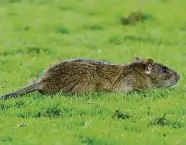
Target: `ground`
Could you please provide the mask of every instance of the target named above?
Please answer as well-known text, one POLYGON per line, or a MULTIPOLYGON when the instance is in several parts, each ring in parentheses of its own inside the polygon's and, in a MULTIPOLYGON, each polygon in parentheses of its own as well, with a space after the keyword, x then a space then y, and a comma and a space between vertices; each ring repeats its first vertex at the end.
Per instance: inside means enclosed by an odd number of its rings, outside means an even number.
POLYGON ((86 58, 100 60, 105 60, 118 63, 128 63, 135 56, 143 58, 152 58, 156 61, 163 63, 177 71, 181 77, 179 84, 175 88, 156 90, 131 94, 117 93, 97 94, 77 97, 53 96, 43 96, 38 93, 29 94, 23 97, 0 102, 0 144, 27 145, 39 144, 54 145, 121 145, 185 145, 186 139, 186 112, 185 75, 186 69, 185 65, 186 55, 186 27, 185 8, 186 2, 183 0, 159 0, 143 1, 133 0, 129 1, 117 0, 70 0, 66 1, 58 0, 0 0, 0 39, 0 94, 8 93, 29 84, 40 76, 46 68, 62 60, 73 58, 86 58), (134 24, 123 25, 120 19, 135 9, 140 10, 146 15, 145 19, 134 24))

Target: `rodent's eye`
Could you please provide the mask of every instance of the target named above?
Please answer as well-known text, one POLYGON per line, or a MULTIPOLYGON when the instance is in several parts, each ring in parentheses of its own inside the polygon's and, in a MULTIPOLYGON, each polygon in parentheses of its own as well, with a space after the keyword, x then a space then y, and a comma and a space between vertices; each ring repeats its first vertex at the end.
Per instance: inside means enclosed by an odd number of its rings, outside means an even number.
POLYGON ((167 68, 165 67, 161 67, 160 71, 163 73, 166 73, 167 72, 167 68))

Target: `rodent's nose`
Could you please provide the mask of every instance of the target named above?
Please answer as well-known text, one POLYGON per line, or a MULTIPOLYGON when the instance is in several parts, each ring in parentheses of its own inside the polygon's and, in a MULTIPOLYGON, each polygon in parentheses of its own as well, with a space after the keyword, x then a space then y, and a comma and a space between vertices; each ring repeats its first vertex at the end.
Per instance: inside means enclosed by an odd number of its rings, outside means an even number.
POLYGON ((181 77, 180 76, 177 72, 176 75, 177 80, 180 80, 181 77))

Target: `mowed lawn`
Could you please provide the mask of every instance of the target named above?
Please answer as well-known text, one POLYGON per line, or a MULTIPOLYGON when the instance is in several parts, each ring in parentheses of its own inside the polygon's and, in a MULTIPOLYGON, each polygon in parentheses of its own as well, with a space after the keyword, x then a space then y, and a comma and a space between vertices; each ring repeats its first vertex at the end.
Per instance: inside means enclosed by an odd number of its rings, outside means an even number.
POLYGON ((131 61, 134 56, 145 58, 151 58, 172 68, 180 74, 181 80, 175 88, 148 91, 138 94, 111 93, 74 97, 56 96, 43 96, 38 93, 30 94, 20 98, 12 99, 5 101, 0 100, 0 145, 91 145, 186 145, 186 79, 186 17, 185 0, 109 0, 11 0, 0 0, 0 94, 8 93, 25 86, 35 80, 50 66, 62 60, 73 58, 86 58, 121 63, 127 63, 131 61), (150 18, 132 25, 122 25, 120 19, 135 9, 139 9, 150 18))

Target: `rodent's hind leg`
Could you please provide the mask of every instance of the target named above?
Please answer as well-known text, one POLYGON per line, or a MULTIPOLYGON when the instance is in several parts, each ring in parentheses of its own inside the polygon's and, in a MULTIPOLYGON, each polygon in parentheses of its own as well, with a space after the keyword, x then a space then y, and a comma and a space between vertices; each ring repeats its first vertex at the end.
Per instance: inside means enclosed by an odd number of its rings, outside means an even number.
POLYGON ((46 83, 47 84, 43 83, 39 83, 37 89, 38 92, 43 95, 53 95, 59 92, 59 90, 57 88, 53 87, 51 86, 53 85, 49 85, 46 83))
POLYGON ((53 95, 59 92, 52 90, 39 89, 37 90, 40 94, 45 95, 53 95))

